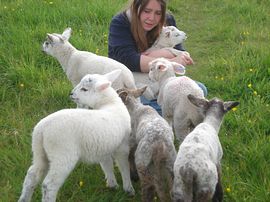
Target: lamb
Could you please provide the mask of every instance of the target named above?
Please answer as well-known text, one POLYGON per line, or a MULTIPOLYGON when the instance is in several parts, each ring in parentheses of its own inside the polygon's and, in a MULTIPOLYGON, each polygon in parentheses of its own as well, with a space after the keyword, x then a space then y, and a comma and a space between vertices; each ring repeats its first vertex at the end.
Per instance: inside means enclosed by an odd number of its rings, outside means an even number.
POLYGON ((62 34, 53 33, 51 34, 48 33, 45 42, 43 43, 42 48, 45 53, 54 57, 58 60, 62 67, 68 78, 71 82, 74 88, 78 84, 84 75, 89 74, 104 74, 116 69, 121 69, 122 71, 121 76, 117 80, 113 82, 112 86, 115 90, 123 87, 130 88, 136 88, 134 78, 132 73, 126 66, 119 62, 110 58, 104 56, 100 56, 95 54, 91 52, 77 50, 72 44, 68 41, 71 35, 72 29, 67 27, 62 34))
POLYGON ((174 166, 174 183, 172 193, 173 201, 178 202, 188 202, 197 201, 206 202, 212 199, 212 201, 223 201, 223 193, 221 181, 221 161, 223 153, 221 144, 218 135, 222 120, 226 112, 237 106, 240 102, 232 101, 224 102, 221 100, 216 98, 209 100, 198 98, 192 95, 188 95, 188 99, 197 107, 201 109, 204 113, 205 118, 192 132, 188 134, 180 146, 174 166))
POLYGON ((160 34, 160 35, 153 45, 147 50, 147 52, 150 51, 165 48, 172 52, 176 56, 181 54, 186 51, 182 51, 172 48, 175 46, 184 42, 187 38, 186 33, 182 31, 181 31, 174 26, 164 26, 160 34))
POLYGON ((166 121, 160 116, 156 110, 149 106, 146 106, 140 103, 136 98, 140 96, 145 91, 146 87, 137 90, 119 89, 117 92, 126 105, 131 117, 132 132, 131 145, 131 151, 135 151, 135 156, 133 152, 130 155, 130 164, 131 164, 134 172, 137 168, 141 184, 142 196, 142 201, 153 201, 155 192, 156 191, 160 201, 171 201, 170 192, 173 182, 173 166, 176 156, 176 152, 174 144, 174 136, 171 128, 166 121), (135 167, 134 164, 134 155, 135 157, 135 167))
POLYGON ((125 106, 114 89, 111 87, 111 83, 120 75, 121 70, 115 70, 104 75, 92 74, 88 74, 82 78, 81 82, 74 88, 71 94, 71 98, 75 101, 90 106, 93 110, 82 109, 78 108, 72 109, 64 109, 51 114, 44 118, 34 127, 32 139, 33 162, 28 171, 24 181, 22 193, 18 202, 23 202, 30 201, 35 188, 41 179, 46 175, 42 185, 42 202, 52 202, 56 200, 57 192, 67 177, 74 168, 78 161, 82 161, 90 163, 95 163, 100 162, 106 177, 108 187, 118 187, 117 183, 113 170, 113 162, 111 156, 115 158, 120 170, 123 182, 123 189, 131 195, 135 193, 131 183, 129 166, 128 161, 129 149, 128 144, 131 128, 130 116, 125 106))
POLYGON ((187 100, 187 94, 192 94, 200 98, 205 98, 202 89, 198 86, 196 82, 186 76, 176 77, 175 73, 180 75, 185 73, 183 66, 175 62, 171 62, 164 58, 158 58, 149 63, 150 70, 149 71, 149 76, 150 80, 154 82, 158 82, 159 86, 159 90, 158 95, 157 102, 161 107, 162 111, 162 115, 169 123, 173 127, 176 137, 178 141, 182 142, 185 137, 196 125, 202 121, 203 117, 199 110, 187 100))

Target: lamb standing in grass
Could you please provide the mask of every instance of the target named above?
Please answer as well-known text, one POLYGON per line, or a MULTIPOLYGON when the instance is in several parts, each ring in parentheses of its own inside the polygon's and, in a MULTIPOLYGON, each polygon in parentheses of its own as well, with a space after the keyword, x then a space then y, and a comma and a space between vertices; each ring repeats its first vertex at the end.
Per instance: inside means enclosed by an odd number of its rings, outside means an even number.
POLYGON ((42 47, 43 51, 48 54, 56 58, 60 63, 64 71, 74 87, 78 84, 84 75, 89 74, 104 74, 116 69, 121 69, 122 72, 118 79, 111 84, 114 89, 124 88, 122 87, 131 88, 136 88, 135 82, 132 73, 126 66, 119 62, 108 57, 100 56, 90 52, 77 50, 73 45, 68 42, 72 32, 71 28, 66 28, 62 34, 53 33, 51 34, 47 34, 47 38, 42 47))
POLYGON ((204 119, 201 113, 198 108, 191 104, 187 98, 187 94, 192 94, 200 98, 205 98, 202 90, 195 81, 186 76, 176 77, 175 73, 180 75, 185 73, 183 66, 175 62, 171 62, 164 58, 158 58, 149 63, 150 70, 149 71, 149 78, 154 82, 158 82, 159 86, 159 91, 157 101, 161 107, 162 111, 162 115, 169 123, 174 129, 177 140, 182 141, 189 132, 199 123, 204 119))
POLYGON ((42 202, 52 202, 56 200, 57 193, 67 177, 74 168, 78 161, 84 161, 90 163, 99 163, 100 161, 107 180, 108 187, 116 187, 117 183, 113 171, 113 164, 111 154, 115 159, 121 172, 123 183, 123 189, 130 194, 134 194, 134 190, 131 183, 129 166, 128 162, 129 148, 128 143, 131 130, 130 116, 125 106, 114 89, 110 85, 120 74, 122 70, 116 70, 105 75, 86 75, 78 85, 72 91, 71 98, 75 101, 92 107, 94 110, 80 109, 67 109, 61 110, 49 115, 40 121, 34 128, 32 140, 33 162, 28 171, 24 181, 22 193, 18 202, 23 202, 30 201, 34 190, 41 179, 46 175, 42 185, 42 202))
MULTIPOLYGON (((176 152, 174 144, 174 136, 171 128, 166 121, 160 116, 156 110, 149 106, 146 106, 140 103, 136 98, 140 96, 144 92, 145 88, 134 90, 122 89, 118 90, 118 94, 126 105, 131 117, 132 133, 131 144, 133 145, 131 151, 135 151, 135 162, 141 183, 142 195, 142 201, 148 202, 153 200, 156 192, 161 202, 162 201, 171 201, 170 193, 173 181, 173 166, 176 156, 176 152)), ((134 152, 129 155, 134 158, 134 152)), ((130 163, 134 166, 132 160, 130 163)))
POLYGON ((218 135, 222 120, 226 112, 237 106, 239 102, 232 101, 224 102, 216 98, 209 101, 205 99, 197 98, 192 95, 188 95, 188 100, 203 111, 205 117, 202 123, 199 124, 184 140, 180 146, 174 166, 174 175, 173 198, 175 202, 188 202, 197 201, 206 202, 212 199, 212 201, 222 201, 223 197, 223 193, 221 181, 221 161, 223 153, 218 135))

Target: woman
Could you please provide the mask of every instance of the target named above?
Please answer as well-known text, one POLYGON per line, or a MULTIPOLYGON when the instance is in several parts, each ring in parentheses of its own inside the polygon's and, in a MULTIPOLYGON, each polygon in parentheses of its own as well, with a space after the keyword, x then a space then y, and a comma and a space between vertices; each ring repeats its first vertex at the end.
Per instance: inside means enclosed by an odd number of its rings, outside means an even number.
MULTIPOLYGON (((193 64, 193 61, 188 52, 185 51, 182 45, 178 45, 174 48, 184 51, 182 55, 176 56, 166 49, 155 50, 150 52, 145 52, 155 41, 158 37, 161 30, 164 25, 170 25, 177 26, 172 15, 166 13, 166 0, 133 0, 128 8, 124 11, 114 16, 110 24, 108 48, 109 51, 108 56, 124 64, 133 72, 135 80, 138 85, 143 84, 149 84, 148 75, 149 70, 148 67, 148 63, 158 57, 163 57, 175 62, 179 63, 185 66, 193 64)), ((156 100, 147 100, 142 97, 142 103, 151 105, 160 112, 160 107, 157 105, 156 100)), ((204 87, 205 93, 207 92, 202 83, 200 86, 204 87)))

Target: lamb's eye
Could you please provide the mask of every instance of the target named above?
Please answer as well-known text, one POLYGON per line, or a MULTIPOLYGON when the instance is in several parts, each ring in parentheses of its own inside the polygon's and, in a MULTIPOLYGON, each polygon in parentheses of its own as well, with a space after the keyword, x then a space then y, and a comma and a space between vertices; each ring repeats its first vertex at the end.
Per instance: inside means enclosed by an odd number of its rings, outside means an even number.
POLYGON ((89 91, 85 88, 81 88, 81 91, 85 91, 83 92, 89 91))
POLYGON ((50 44, 47 40, 45 43, 46 47, 47 46, 50 44))

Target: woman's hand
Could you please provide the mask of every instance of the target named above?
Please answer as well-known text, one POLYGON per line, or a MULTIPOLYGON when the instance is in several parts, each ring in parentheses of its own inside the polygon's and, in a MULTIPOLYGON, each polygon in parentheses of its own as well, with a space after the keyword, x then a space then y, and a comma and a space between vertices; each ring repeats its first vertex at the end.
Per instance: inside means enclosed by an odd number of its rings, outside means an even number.
POLYGON ((185 66, 194 64, 194 62, 189 53, 185 51, 183 51, 182 54, 179 55, 174 58, 173 58, 170 60, 176 62, 185 66))

